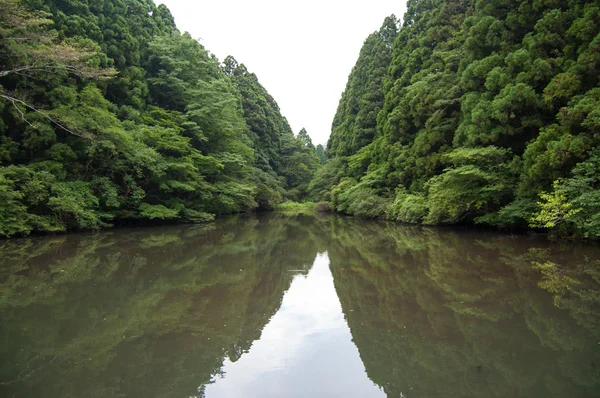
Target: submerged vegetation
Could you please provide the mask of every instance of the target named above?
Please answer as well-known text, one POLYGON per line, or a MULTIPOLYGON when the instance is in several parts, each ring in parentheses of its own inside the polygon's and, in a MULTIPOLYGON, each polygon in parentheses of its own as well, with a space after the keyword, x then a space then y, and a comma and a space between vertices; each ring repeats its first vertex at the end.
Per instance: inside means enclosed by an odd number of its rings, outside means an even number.
POLYGON ((366 217, 376 217, 412 223, 440 224, 475 223, 507 228, 544 228, 556 234, 600 238, 600 7, 598 3, 579 0, 557 1, 423 1, 411 0, 401 25, 393 16, 386 19, 381 29, 367 38, 339 103, 327 149, 329 160, 310 183, 310 199, 330 201, 337 211, 366 217))
POLYGON ((0 236, 79 229, 96 229, 117 223, 158 220, 207 221, 216 215, 259 209, 271 209, 284 200, 300 200, 325 153, 313 146, 305 130, 295 136, 274 100, 259 83, 258 78, 230 56, 221 63, 189 34, 179 32, 168 9, 149 0, 108 1, 0 0, 0 236))

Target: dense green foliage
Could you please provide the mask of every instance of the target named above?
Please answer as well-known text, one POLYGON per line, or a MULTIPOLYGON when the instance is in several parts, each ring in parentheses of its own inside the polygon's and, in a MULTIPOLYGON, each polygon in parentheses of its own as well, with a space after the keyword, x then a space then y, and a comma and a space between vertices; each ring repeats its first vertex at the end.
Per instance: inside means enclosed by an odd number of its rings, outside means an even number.
POLYGON ((380 217, 412 223, 478 223, 504 227, 526 227, 547 228, 556 233, 599 238, 598 145, 600 141, 600 5, 580 0, 556 1, 470 1, 414 0, 410 2, 402 25, 395 34, 393 18, 388 18, 382 29, 367 39, 339 104, 327 150, 329 161, 312 182, 310 194, 313 200, 330 200, 338 211, 369 217, 380 217), (391 49, 386 44, 395 36, 391 49))
POLYGON ((162 220, 205 221, 219 214, 273 208, 285 198, 300 200, 320 162, 314 149, 307 147, 302 137, 295 137, 274 100, 247 69, 230 57, 222 64, 187 33, 181 34, 175 26, 171 15, 165 5, 155 6, 152 0, 116 1, 0 0, 0 235, 26 234, 32 231, 52 232, 73 229, 95 229, 126 221, 162 220))

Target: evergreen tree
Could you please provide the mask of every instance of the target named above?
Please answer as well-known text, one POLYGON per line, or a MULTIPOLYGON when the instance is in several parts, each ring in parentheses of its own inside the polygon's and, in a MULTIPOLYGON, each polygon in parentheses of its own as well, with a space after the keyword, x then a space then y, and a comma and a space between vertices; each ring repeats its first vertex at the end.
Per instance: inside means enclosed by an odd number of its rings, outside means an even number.
POLYGON ((319 159, 321 165, 325 164, 327 158, 325 148, 320 144, 319 143, 315 149, 315 152, 317 156, 319 159))
POLYGON ((408 222, 445 223, 483 223, 503 227, 525 227, 548 228, 554 232, 599 237, 594 221, 583 221, 583 216, 600 212, 595 196, 597 188, 588 170, 593 170, 598 146, 598 127, 600 15, 598 5, 584 1, 542 2, 503 1, 491 3, 434 0, 429 2, 410 1, 383 75, 358 72, 381 59, 373 49, 373 35, 367 39, 336 114, 328 146, 329 162, 342 162, 343 174, 321 173, 316 178, 335 177, 326 181, 314 181, 320 192, 311 191, 311 195, 330 199, 338 211, 372 217, 383 217, 408 222), (380 108, 371 134, 357 128, 357 122, 373 119, 348 117, 367 112, 380 108), (373 87, 382 87, 384 98, 362 96, 373 87), (581 197, 589 198, 589 204, 583 204, 581 197))

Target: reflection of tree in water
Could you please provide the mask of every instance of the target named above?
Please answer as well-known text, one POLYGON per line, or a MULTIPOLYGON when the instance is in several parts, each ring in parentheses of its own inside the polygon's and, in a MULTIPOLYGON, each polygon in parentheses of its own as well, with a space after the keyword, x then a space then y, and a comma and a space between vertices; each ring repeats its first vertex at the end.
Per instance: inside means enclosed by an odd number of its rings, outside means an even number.
POLYGON ((0 241, 0 358, 0 394, 4 396, 181 396, 200 395, 213 376, 218 378, 225 358, 235 361, 247 352, 277 308, 295 273, 289 270, 307 270, 317 253, 328 250, 338 295, 369 377, 391 397, 442 396, 446 397, 565 396, 573 397, 596 396, 600 390, 600 319, 599 248, 551 244, 541 239, 416 227, 335 217, 313 218, 308 217, 286 218, 275 216, 228 218, 213 225, 124 230, 101 233, 0 241))
POLYGON ((232 218, 214 225, 150 229, 120 230, 104 233, 17 240, 0 242, 0 313, 2 320, 0 357, 7 359, 0 366, 0 391, 2 395, 43 396, 188 396, 219 373, 225 356, 236 361, 261 334, 261 330, 278 308, 294 274, 285 270, 302 268, 313 262, 318 246, 311 238, 309 219, 260 218, 232 218))
POLYGON ((598 319, 600 299, 597 262, 589 258, 600 258, 599 248, 552 245, 541 239, 526 237, 513 238, 503 235, 408 227, 382 223, 366 223, 348 219, 337 219, 334 231, 335 242, 328 247, 336 288, 354 338, 370 378, 382 387, 390 397, 404 396, 477 397, 535 396, 578 397, 597 396, 600 391, 600 360, 598 319))

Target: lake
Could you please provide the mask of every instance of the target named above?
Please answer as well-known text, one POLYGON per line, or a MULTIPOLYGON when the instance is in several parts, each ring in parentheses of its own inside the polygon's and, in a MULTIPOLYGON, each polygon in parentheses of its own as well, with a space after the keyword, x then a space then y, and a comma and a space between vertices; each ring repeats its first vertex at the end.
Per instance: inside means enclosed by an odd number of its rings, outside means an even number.
POLYGON ((478 230, 431 228, 332 216, 289 216, 266 214, 223 218, 212 224, 127 229, 0 241, 0 396, 7 397, 516 397, 600 397, 600 247, 596 244, 551 241, 541 236, 513 235, 478 230))

